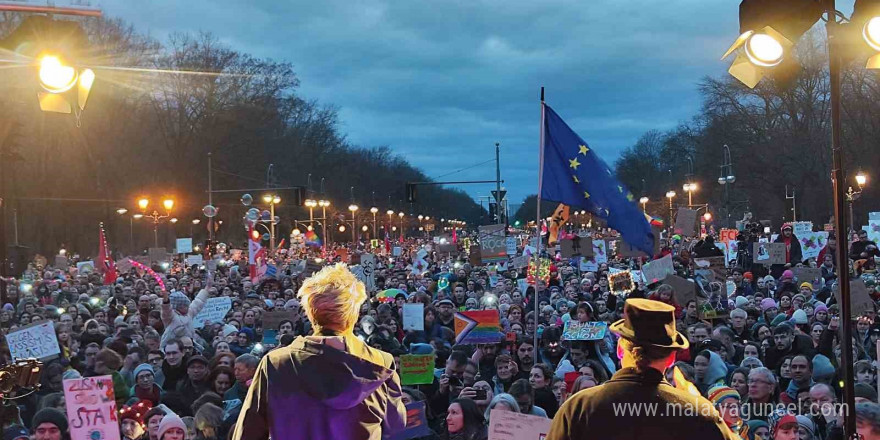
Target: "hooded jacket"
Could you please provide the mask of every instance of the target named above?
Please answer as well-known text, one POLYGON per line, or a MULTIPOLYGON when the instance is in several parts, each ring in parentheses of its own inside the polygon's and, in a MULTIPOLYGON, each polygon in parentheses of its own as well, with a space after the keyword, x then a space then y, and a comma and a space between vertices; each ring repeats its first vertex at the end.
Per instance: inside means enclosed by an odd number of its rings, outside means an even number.
POLYGON ((390 434, 403 429, 406 424, 406 411, 401 399, 401 385, 390 354, 371 348, 354 336, 342 336, 346 351, 339 350, 312 338, 298 337, 288 346, 271 351, 261 360, 245 400, 233 434, 233 440, 265 440, 270 436, 276 439, 326 439, 379 440, 383 433, 390 434))
POLYGON ((702 380, 697 386, 700 391, 705 395, 707 390, 717 385, 719 382, 722 383, 727 375, 728 370, 725 363, 721 357, 713 351, 709 351, 710 357, 708 367, 702 380))

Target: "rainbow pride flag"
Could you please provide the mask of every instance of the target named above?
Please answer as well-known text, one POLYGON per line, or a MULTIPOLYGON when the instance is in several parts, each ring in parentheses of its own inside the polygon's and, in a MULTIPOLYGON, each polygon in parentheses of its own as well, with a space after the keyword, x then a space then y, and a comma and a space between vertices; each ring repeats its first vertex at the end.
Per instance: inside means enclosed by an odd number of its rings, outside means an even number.
POLYGON ((305 238, 306 245, 311 246, 321 246, 321 241, 317 234, 316 234, 314 230, 309 230, 304 234, 305 238))
POLYGON ((498 310, 482 310, 480 311, 475 311, 455 312, 454 320, 456 339, 455 344, 478 344, 497 343, 502 341, 505 336, 501 331, 498 310))

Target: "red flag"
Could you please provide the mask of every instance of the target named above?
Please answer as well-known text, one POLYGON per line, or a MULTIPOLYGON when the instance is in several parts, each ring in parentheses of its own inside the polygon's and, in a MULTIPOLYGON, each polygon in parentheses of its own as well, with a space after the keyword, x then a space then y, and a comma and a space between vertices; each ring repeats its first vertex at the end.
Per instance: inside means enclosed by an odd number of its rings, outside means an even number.
POLYGON ((457 236, 456 229, 457 228, 453 227, 452 236, 452 240, 453 244, 457 243, 457 236))
POLYGON ((99 229, 99 250, 96 264, 98 272, 104 274, 104 285, 115 283, 117 276, 117 269, 114 261, 108 249, 103 223, 101 223, 99 229))

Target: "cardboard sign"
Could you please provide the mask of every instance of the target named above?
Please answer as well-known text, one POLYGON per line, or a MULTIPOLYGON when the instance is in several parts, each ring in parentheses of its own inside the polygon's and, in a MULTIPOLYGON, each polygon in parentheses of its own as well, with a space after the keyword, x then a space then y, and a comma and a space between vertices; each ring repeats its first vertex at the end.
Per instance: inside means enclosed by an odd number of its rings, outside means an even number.
POLYGON ((148 253, 151 264, 154 262, 157 263, 165 262, 169 260, 167 250, 163 246, 159 248, 149 248, 148 253))
POLYGON ((767 265, 778 264, 786 264, 786 248, 784 243, 753 243, 753 249, 754 263, 767 265))
POLYGON ((115 400, 113 379, 110 375, 63 380, 64 400, 65 401, 71 439, 106 440, 120 440, 120 435, 117 406, 115 400))
POLYGON ((569 320, 565 325, 562 340, 598 340, 603 339, 607 330, 607 323, 600 321, 580 323, 579 321, 569 320))
POLYGON ((262 325, 264 329, 278 329, 282 321, 287 320, 293 320, 294 316, 290 310, 279 310, 275 311, 267 311, 263 313, 261 317, 262 325))
POLYGON ((688 237, 693 237, 697 235, 697 219, 698 215, 697 211, 692 209, 682 207, 678 209, 675 221, 674 228, 675 233, 688 237))
POLYGON ((196 265, 202 265, 203 263, 203 257, 200 253, 195 255, 190 255, 186 257, 186 265, 189 267, 196 265))
POLYGON ((88 261, 79 262, 76 264, 77 274, 87 274, 91 273, 95 271, 95 263, 90 260, 88 261))
MULTIPOLYGON (((861 316, 867 311, 874 311, 874 303, 863 280, 860 279, 850 280, 851 319, 855 320, 861 316)), ((838 304, 841 302, 839 289, 835 283, 833 291, 838 304)), ((841 325, 846 325, 846 322, 841 322, 841 325)))
POLYGON ((506 226, 502 225, 488 225, 479 227, 479 236, 481 260, 483 264, 489 264, 507 259, 507 241, 505 235, 506 226))
POLYGON ((696 300, 696 286, 694 282, 675 275, 667 275, 662 284, 666 284, 670 286, 674 289, 674 298, 676 303, 684 308, 690 300, 696 300))
POLYGON ((489 435, 488 440, 544 440, 547 436, 550 430, 552 420, 546 417, 537 416, 525 414, 499 409, 493 409, 490 414, 489 435))
POLYGON ((501 342, 505 336, 500 330, 499 314, 497 310, 482 310, 480 311, 474 311, 456 312, 454 316, 454 325, 456 337, 455 344, 475 344, 494 343, 501 342))
POLYGON ((517 242, 516 237, 506 237, 506 251, 508 256, 516 255, 517 251, 517 242))
POLYGON ((725 257, 711 257, 707 258, 698 258, 694 260, 696 268, 695 272, 698 272, 703 278, 709 282, 717 281, 723 283, 727 281, 727 270, 725 266, 725 257))
POLYGON ((526 267, 528 266, 529 258, 528 256, 518 256, 513 258, 511 263, 513 268, 517 269, 521 269, 526 267))
POLYGON ((434 382, 434 369, 435 365, 434 358, 434 354, 429 354, 425 355, 404 355, 400 356, 400 363, 401 369, 400 373, 401 385, 407 385, 430 384, 434 382))
POLYGON ((363 254, 361 257, 361 261, 360 265, 363 271, 363 280, 366 290, 370 292, 376 289, 375 282, 376 258, 374 254, 363 254))
POLYGON ((193 249, 192 238, 176 238, 176 252, 185 254, 187 253, 191 253, 193 249))
POLYGON ((126 274, 130 273, 131 269, 133 266, 128 258, 123 258, 116 262, 117 271, 121 274, 126 274))
POLYGON ((55 332, 53 321, 42 321, 18 329, 6 335, 6 339, 11 355, 13 359, 32 358, 36 358, 42 360, 53 358, 60 353, 60 349, 55 332))
POLYGON ((725 242, 737 242, 736 238, 739 232, 735 229, 721 229, 719 233, 719 241, 725 242))
POLYGON ((426 416, 426 407, 425 402, 415 401, 405 406, 406 408, 406 428, 391 435, 390 440, 407 440, 430 436, 432 432, 428 424, 426 416))
POLYGON ((66 255, 57 255, 56 257, 55 255, 53 267, 57 269, 63 270, 67 270, 69 266, 69 261, 66 255))
POLYGON ((560 249, 562 258, 585 257, 589 257, 593 256, 593 247, 592 240, 588 237, 577 236, 560 240, 560 249))
POLYGON ((213 323, 223 322, 226 315, 232 307, 231 297, 213 297, 208 299, 203 307, 197 315, 193 319, 193 324, 194 328, 203 328, 207 320, 213 323))
POLYGON ((664 279, 668 275, 675 274, 671 254, 669 254, 661 258, 650 262, 643 265, 641 270, 643 278, 646 280, 646 283, 651 284, 664 279))
POLYGON ((420 331, 424 330, 424 303, 405 303, 402 310, 403 330, 406 331, 411 330, 420 331))
POLYGON ((801 267, 796 267, 792 269, 794 274, 795 279, 798 284, 805 282, 816 284, 821 277, 821 268, 801 267))

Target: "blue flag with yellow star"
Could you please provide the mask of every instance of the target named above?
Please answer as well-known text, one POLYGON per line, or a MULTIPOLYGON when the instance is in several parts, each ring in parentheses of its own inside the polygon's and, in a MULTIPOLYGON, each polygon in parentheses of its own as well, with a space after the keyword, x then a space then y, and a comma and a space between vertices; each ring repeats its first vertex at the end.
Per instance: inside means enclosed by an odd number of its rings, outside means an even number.
POLYGON ((612 171, 578 134, 573 131, 548 105, 544 104, 544 122, 542 167, 539 192, 541 199, 559 202, 574 207, 587 210, 607 222, 608 226, 618 231, 626 242, 635 248, 652 255, 654 247, 654 236, 650 226, 644 215, 635 202, 632 194, 616 177, 612 171))

